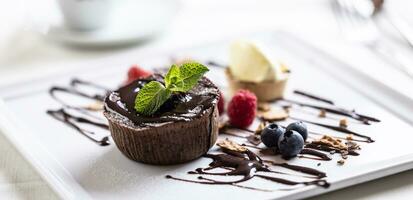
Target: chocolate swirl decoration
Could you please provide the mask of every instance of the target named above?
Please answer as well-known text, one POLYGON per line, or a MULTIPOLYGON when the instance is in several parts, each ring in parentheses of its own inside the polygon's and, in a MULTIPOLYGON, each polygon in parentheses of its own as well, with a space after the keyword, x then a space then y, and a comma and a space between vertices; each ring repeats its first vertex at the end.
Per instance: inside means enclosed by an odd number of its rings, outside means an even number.
POLYGON ((106 146, 110 144, 109 137, 110 136, 106 136, 100 139, 97 139, 89 135, 94 135, 95 133, 91 131, 86 130, 77 125, 77 123, 89 124, 106 130, 110 130, 107 124, 99 123, 100 122, 95 122, 85 118, 72 115, 67 112, 63 109, 59 109, 57 110, 47 110, 47 114, 48 114, 57 120, 58 120, 66 124, 76 130, 83 135, 94 142, 102 146, 106 146))
POLYGON ((92 141, 101 146, 106 146, 110 144, 110 136, 108 135, 98 138, 94 132, 81 127, 80 124, 86 124, 94 126, 106 130, 110 130, 107 124, 103 122, 97 122, 101 119, 96 116, 91 114, 90 111, 95 111, 90 108, 71 105, 67 103, 58 97, 58 93, 64 93, 92 100, 102 104, 105 96, 110 90, 104 87, 94 83, 74 78, 70 83, 69 87, 52 86, 49 90, 49 93, 51 97, 61 104, 63 107, 59 109, 53 110, 47 110, 46 113, 55 119, 61 122, 74 129, 81 134, 92 141), (98 93, 91 94, 83 92, 79 88, 79 86, 84 86, 92 88, 100 92, 98 93), (68 110, 72 110, 74 112, 68 112, 68 110), (93 118, 93 120, 88 118, 93 118))
POLYGON ((307 123, 315 125, 329 129, 334 130, 338 132, 355 135, 355 136, 366 139, 366 142, 370 143, 375 142, 370 136, 364 135, 360 133, 355 132, 344 127, 339 126, 335 126, 321 123, 311 121, 302 119, 295 118, 293 117, 289 117, 292 119, 298 120, 307 123))
POLYGON ((307 107, 319 110, 323 110, 327 112, 335 114, 352 118, 361 122, 367 125, 370 125, 370 122, 380 122, 380 120, 376 118, 361 114, 357 113, 353 110, 348 110, 334 106, 332 107, 320 106, 301 102, 293 100, 287 99, 283 99, 281 100, 292 104, 294 104, 303 107, 307 107))
POLYGON ((323 97, 317 96, 313 94, 308 93, 300 90, 294 90, 293 93, 299 95, 307 97, 311 99, 312 99, 323 102, 328 104, 332 105, 336 104, 331 100, 327 99, 323 97))
POLYGON ((179 178, 169 175, 165 178, 181 181, 201 184, 218 185, 228 185, 242 187, 249 189, 264 191, 263 189, 241 186, 237 184, 250 180, 255 177, 282 184, 291 186, 300 185, 314 185, 327 188, 331 185, 328 182, 322 178, 326 177, 326 173, 311 168, 283 163, 276 163, 272 161, 267 161, 263 160, 256 154, 249 150, 244 153, 224 149, 225 154, 207 154, 203 156, 212 159, 212 161, 207 168, 197 168, 196 170, 188 172, 190 174, 224 176, 243 176, 240 179, 231 181, 224 181, 207 178, 203 176, 198 176, 198 180, 194 180, 179 178), (270 174, 277 174, 281 172, 272 170, 268 165, 264 164, 266 162, 271 164, 271 165, 283 167, 309 175, 313 175, 315 180, 298 182, 269 175, 270 174), (219 168, 229 170, 226 172, 209 172, 212 170, 219 168), (256 172, 263 172, 267 174, 259 174, 256 172))
POLYGON ((299 157, 301 158, 305 158, 317 160, 328 161, 332 160, 331 156, 322 152, 313 149, 307 148, 305 148, 301 150, 299 157), (310 155, 311 156, 306 156, 306 155, 310 155))

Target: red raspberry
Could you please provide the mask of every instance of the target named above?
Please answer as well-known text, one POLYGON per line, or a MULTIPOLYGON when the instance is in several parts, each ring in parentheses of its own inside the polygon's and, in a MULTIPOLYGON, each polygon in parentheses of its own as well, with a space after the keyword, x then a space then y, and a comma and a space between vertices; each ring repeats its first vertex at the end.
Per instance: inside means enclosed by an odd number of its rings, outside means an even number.
POLYGON ((247 90, 239 90, 233 97, 229 103, 228 108, 228 113, 230 124, 236 127, 243 128, 245 128, 252 124, 254 120, 256 114, 257 104, 257 99, 254 93, 252 93, 247 90))
POLYGON ((128 77, 127 78, 126 84, 128 84, 132 82, 137 79, 142 78, 148 77, 149 76, 153 74, 149 71, 145 70, 137 65, 135 64, 130 67, 127 74, 128 77))
POLYGON ((220 116, 225 110, 225 100, 223 95, 221 91, 219 93, 218 109, 220 116))

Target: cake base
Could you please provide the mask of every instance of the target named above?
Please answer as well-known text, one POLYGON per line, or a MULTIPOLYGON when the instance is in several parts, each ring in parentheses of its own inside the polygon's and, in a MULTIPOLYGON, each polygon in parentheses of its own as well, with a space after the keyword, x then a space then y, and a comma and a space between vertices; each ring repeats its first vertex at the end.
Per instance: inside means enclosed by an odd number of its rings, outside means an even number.
POLYGON ((203 115, 190 121, 169 122, 148 127, 139 128, 128 125, 119 120, 120 115, 116 113, 105 111, 104 114, 109 122, 109 128, 114 142, 122 153, 129 158, 135 161, 151 164, 164 165, 183 163, 196 159, 206 153, 215 143, 218 137, 219 113, 216 105, 207 110, 203 115))
POLYGON ((288 78, 284 79, 285 80, 273 81, 266 81, 257 83, 253 82, 240 81, 235 79, 234 78, 229 68, 225 68, 225 72, 230 89, 231 95, 235 94, 238 90, 243 89, 249 90, 250 91, 254 93, 257 97, 258 101, 262 102, 266 102, 271 101, 282 98, 285 90, 288 78))

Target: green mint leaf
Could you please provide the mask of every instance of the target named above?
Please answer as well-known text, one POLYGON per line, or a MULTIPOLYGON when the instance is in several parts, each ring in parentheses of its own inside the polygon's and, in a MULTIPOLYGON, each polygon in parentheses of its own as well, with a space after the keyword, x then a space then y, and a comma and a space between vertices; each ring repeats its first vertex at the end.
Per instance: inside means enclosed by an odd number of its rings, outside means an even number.
POLYGON ((154 81, 148 82, 150 83, 145 84, 143 88, 141 88, 135 100, 135 110, 139 113, 143 115, 151 115, 156 112, 171 95, 171 91, 166 89, 160 82, 154 81))
POLYGON ((175 83, 179 77, 180 71, 179 67, 176 65, 172 65, 168 72, 167 73, 165 77, 165 85, 168 89, 169 88, 173 86, 173 83, 175 83))
POLYGON ((199 63, 193 63, 195 62, 191 63, 185 63, 179 67, 179 75, 177 79, 169 84, 168 87, 171 91, 178 92, 186 92, 193 88, 198 82, 198 81, 205 73, 209 71, 209 69, 203 65, 199 63))
POLYGON ((197 84, 199 79, 208 71, 208 68, 198 63, 185 63, 179 67, 173 64, 164 78, 165 83, 165 87, 162 83, 156 81, 152 81, 143 86, 136 97, 135 102, 135 109, 139 114, 146 115, 151 115, 157 111, 168 99, 171 96, 172 92, 186 92, 193 88, 197 84))

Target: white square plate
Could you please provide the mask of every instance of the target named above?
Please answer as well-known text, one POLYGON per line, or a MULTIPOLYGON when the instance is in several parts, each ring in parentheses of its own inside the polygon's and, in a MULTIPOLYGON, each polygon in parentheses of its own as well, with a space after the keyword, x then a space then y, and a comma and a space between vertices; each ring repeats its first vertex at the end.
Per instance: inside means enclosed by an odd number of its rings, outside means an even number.
MULTIPOLYGON (((67 86, 70 80, 75 77, 92 81, 114 89, 124 80, 127 69, 132 62, 148 68, 164 66, 170 62, 170 56, 182 57, 189 56, 202 61, 213 60, 222 63, 227 63, 229 39, 195 48, 151 55, 138 55, 134 58, 125 58, 121 61, 101 61, 91 68, 90 63, 82 69, 37 80, 24 81, 20 83, 0 90, 0 129, 61 197, 67 199, 191 199, 221 199, 225 198, 242 199, 276 199, 303 198, 327 192, 409 169, 413 166, 413 148, 408 148, 413 138, 411 123, 412 119, 407 115, 399 112, 411 113, 413 107, 408 106, 412 103, 399 98, 398 94, 359 74, 355 70, 307 44, 301 40, 285 32, 272 32, 246 36, 266 43, 277 56, 292 68, 292 76, 288 85, 288 98, 297 98, 290 92, 294 89, 309 91, 334 100, 337 104, 347 108, 356 108, 358 112, 375 116, 383 121, 369 126, 351 122, 350 127, 374 138, 376 142, 369 144, 362 143, 361 156, 349 157, 343 166, 337 165, 338 156, 333 156, 333 161, 326 162, 296 158, 287 162, 316 168, 327 173, 327 179, 331 184, 330 188, 326 189, 309 185, 286 191, 263 192, 222 185, 208 185, 194 184, 166 179, 165 175, 172 175, 184 178, 194 178, 185 172, 206 166, 211 161, 206 158, 201 158, 189 163, 171 166, 156 166, 143 164, 131 161, 121 154, 114 144, 104 147, 98 146, 62 123, 55 120, 46 114, 46 110, 62 107, 48 95, 48 89, 53 85, 67 86)), ((207 74, 223 91, 227 90, 223 69, 211 67, 211 71, 207 74)), ((272 189, 285 188, 283 185, 255 179, 248 182, 249 186, 263 187, 272 189)), ((310 130, 322 132, 334 132, 311 125, 310 130)), ((65 100, 78 103, 80 100, 67 96, 65 100)), ((99 135, 108 135, 108 132, 100 132, 99 135)), ((281 161, 279 157, 270 157, 274 159, 281 161)), ((222 134, 221 139, 229 136, 222 134)))

